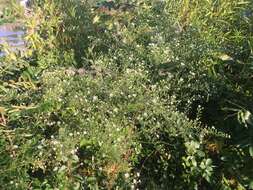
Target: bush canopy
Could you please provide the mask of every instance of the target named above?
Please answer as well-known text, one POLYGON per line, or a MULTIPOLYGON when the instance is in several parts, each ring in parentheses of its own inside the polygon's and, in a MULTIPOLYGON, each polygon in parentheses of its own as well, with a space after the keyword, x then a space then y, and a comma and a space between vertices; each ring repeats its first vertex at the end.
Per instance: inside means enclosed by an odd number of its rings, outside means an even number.
POLYGON ((249 0, 140 0, 119 1, 55 0, 33 0, 32 10, 24 19, 27 46, 25 52, 12 52, 5 47, 6 56, 0 58, 0 189, 10 190, 17 189, 73 190, 120 189, 209 190, 244 190, 253 189, 253 26, 253 2, 249 0))

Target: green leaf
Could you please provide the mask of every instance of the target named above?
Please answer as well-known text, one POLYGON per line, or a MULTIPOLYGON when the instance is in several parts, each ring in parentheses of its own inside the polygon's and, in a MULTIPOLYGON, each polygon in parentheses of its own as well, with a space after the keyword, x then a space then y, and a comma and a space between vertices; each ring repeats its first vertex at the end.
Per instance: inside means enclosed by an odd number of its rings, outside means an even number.
POLYGON ((212 161, 209 157, 206 161, 206 165, 208 166, 212 165, 212 161))
POLYGON ((253 157, 253 146, 250 146, 249 149, 250 156, 253 157))
POLYGON ((98 23, 100 19, 100 18, 97 14, 93 19, 93 24, 98 23))
POLYGON ((80 147, 86 146, 91 144, 90 140, 86 139, 82 139, 80 143, 80 147))
POLYGON ((223 54, 219 56, 219 60, 220 59, 223 61, 233 61, 233 58, 230 56, 226 54, 223 54))

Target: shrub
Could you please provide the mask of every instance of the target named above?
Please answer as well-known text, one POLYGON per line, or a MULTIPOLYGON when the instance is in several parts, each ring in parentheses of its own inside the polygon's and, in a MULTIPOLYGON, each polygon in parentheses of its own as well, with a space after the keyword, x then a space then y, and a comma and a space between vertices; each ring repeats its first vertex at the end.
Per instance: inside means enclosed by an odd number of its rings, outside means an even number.
MULTIPOLYGON (((23 93, 16 97, 17 105, 28 101, 33 102, 37 100, 36 105, 21 106, 18 110, 7 110, 10 114, 8 126, 15 129, 10 135, 8 130, 2 130, 2 136, 3 142, 2 149, 5 153, 1 164, 5 173, 1 173, 2 182, 8 182, 3 188, 16 188, 26 188, 30 186, 40 188, 47 187, 72 188, 98 188, 110 189, 114 187, 127 188, 133 186, 145 186, 160 183, 164 186, 175 184, 167 184, 168 179, 174 179, 175 171, 182 167, 182 158, 186 156, 184 143, 197 138, 197 134, 202 131, 199 125, 190 121, 182 114, 174 110, 173 106, 167 106, 163 100, 159 100, 157 93, 158 89, 154 87, 150 89, 144 85, 147 81, 147 75, 141 68, 137 70, 127 70, 125 74, 108 73, 102 78, 99 72, 92 73, 88 72, 84 76, 72 75, 71 71, 58 68, 58 71, 46 72, 42 75, 40 87, 35 92, 23 93), (19 166, 20 158, 24 164, 19 166), (157 160, 156 165, 151 160, 157 160), (16 177, 10 174, 17 173, 16 177), (156 180, 161 176, 161 181, 156 180), (137 179, 141 181, 137 185, 137 179), (162 171, 158 172, 159 166, 162 171), (22 137, 17 135, 23 133, 22 137), (13 182, 13 186, 8 185, 13 182), (152 176, 148 175, 151 171, 152 176)), ((13 102, 15 97, 10 97, 4 101, 13 102)), ((182 182, 177 187, 185 186, 182 182)), ((180 176, 183 180, 183 172, 180 176)))
POLYGON ((124 2, 118 1, 111 7, 96 7, 93 3, 69 0, 59 1, 45 0, 43 4, 35 4, 33 17, 27 21, 28 35, 28 50, 24 56, 12 54, 4 58, 0 76, 1 151, 2 155, 0 160, 2 188, 7 189, 132 189, 252 189, 252 84, 251 79, 252 45, 252 26, 249 22, 252 18, 252 3, 248 1, 186 1, 162 1, 124 2))

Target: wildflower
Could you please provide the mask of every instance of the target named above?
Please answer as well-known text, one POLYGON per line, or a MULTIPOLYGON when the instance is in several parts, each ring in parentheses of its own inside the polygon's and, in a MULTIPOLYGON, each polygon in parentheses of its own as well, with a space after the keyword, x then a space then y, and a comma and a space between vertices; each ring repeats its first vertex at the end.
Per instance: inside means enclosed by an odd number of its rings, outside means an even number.
POLYGON ((42 145, 37 145, 39 146, 36 148, 41 149, 43 148, 42 145))
POLYGON ((155 97, 152 101, 153 103, 157 103, 157 99, 155 97))
POLYGON ((53 171, 57 171, 58 169, 57 165, 56 167, 54 167, 53 171))
POLYGON ((18 147, 18 145, 14 145, 13 148, 13 149, 17 149, 18 147))
POLYGON ((93 96, 93 101, 97 101, 98 99, 98 97, 97 96, 93 96))
POLYGON ((130 177, 129 173, 125 173, 124 177, 125 175, 125 178, 129 178, 130 177))
POLYGON ((51 142, 53 143, 51 144, 55 145, 59 144, 59 142, 55 140, 51 142))

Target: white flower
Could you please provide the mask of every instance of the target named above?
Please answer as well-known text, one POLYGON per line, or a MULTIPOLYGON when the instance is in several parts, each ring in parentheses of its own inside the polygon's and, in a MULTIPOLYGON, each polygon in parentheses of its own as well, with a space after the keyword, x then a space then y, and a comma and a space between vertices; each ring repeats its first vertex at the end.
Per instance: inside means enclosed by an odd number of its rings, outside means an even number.
POLYGON ((36 148, 41 149, 43 148, 42 145, 37 145, 39 146, 36 148))
POLYGON ((55 140, 51 142, 53 143, 51 144, 55 145, 59 144, 59 142, 55 140))
POLYGON ((153 103, 157 103, 157 99, 155 97, 152 101, 153 103))
POLYGON ((58 169, 58 167, 54 167, 53 171, 57 171, 58 169))
POLYGON ((97 101, 98 99, 98 97, 97 96, 93 96, 93 101, 97 101))
POLYGON ((18 145, 14 145, 13 148, 13 149, 17 149, 18 147, 18 145))
POLYGON ((120 142, 121 140, 120 136, 118 139, 117 137, 117 141, 120 142))
POLYGON ((129 178, 130 177, 129 173, 125 173, 124 177, 125 175, 125 178, 129 178))

